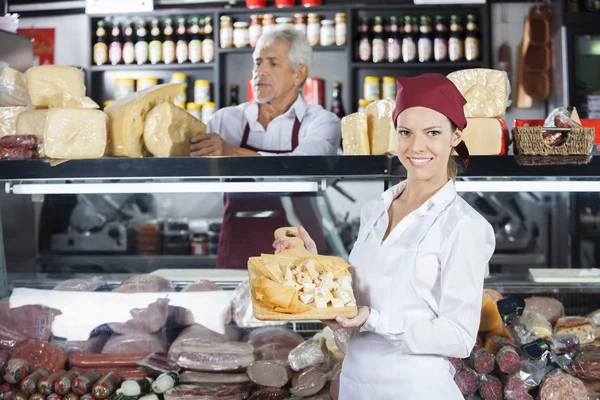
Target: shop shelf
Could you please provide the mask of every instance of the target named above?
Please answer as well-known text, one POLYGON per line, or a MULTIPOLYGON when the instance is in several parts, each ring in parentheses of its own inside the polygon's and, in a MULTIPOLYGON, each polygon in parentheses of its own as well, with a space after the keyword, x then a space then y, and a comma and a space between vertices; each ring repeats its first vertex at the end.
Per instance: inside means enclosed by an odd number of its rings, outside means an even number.
POLYGON ((481 61, 462 61, 460 62, 436 62, 422 63, 418 62, 406 63, 383 63, 361 62, 354 62, 350 65, 355 69, 421 69, 425 70, 446 69, 456 69, 454 70, 470 68, 484 68, 485 63, 481 61))
POLYGON ((139 65, 135 64, 127 65, 122 64, 116 65, 112 65, 92 66, 88 69, 92 72, 124 71, 137 71, 160 70, 202 70, 213 69, 215 63, 186 63, 182 64, 174 63, 172 64, 145 64, 139 65))

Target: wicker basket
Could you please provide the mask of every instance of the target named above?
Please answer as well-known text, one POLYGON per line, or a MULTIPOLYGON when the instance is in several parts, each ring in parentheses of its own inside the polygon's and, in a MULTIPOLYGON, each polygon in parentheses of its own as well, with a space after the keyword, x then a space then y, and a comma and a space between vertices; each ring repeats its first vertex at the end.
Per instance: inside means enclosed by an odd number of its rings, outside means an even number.
POLYGON ((577 127, 564 132, 567 136, 565 142, 556 146, 548 146, 543 139, 543 128, 540 126, 531 126, 529 127, 515 127, 512 131, 516 154, 527 155, 547 156, 552 155, 560 156, 575 155, 587 155, 591 154, 595 136, 595 129, 592 127, 577 127))
POLYGON ((581 165, 588 164, 592 159, 592 155, 580 155, 558 156, 536 156, 520 155, 515 155, 515 160, 518 165, 525 166, 537 166, 560 165, 581 165))

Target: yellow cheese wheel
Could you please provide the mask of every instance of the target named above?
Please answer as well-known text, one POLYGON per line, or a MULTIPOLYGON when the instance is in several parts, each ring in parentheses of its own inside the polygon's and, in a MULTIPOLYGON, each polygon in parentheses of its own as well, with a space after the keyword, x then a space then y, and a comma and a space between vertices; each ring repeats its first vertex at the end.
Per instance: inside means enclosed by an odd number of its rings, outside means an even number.
POLYGON ((485 332, 491 330, 496 327, 500 323, 502 323, 500 315, 498 311, 497 305, 495 301, 487 297, 482 297, 482 304, 480 324, 479 331, 485 332))

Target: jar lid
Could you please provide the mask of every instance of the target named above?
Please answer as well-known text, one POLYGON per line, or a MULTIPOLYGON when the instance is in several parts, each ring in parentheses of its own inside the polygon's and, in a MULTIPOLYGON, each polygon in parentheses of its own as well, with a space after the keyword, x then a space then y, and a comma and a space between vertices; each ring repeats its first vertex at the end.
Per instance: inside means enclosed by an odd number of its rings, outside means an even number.
POLYGON ((333 25, 336 23, 332 20, 322 20, 321 23, 323 25, 333 25))
POLYGON ((390 76, 387 77, 383 77, 383 81, 386 82, 394 82, 394 83, 396 82, 396 78, 392 77, 388 77, 390 76))
POLYGON ((296 13, 295 15, 294 13, 294 18, 305 18, 306 16, 306 14, 300 13, 296 13))
POLYGON ((189 110, 200 110, 200 105, 196 103, 191 102, 186 104, 186 109, 189 110))
POLYGON ((364 99, 359 99, 358 103, 360 107, 365 107, 370 104, 370 102, 364 99))
POLYGON ((213 102, 208 102, 204 104, 203 107, 203 108, 210 107, 208 108, 213 108, 215 107, 215 103, 213 102))
POLYGON ((137 79, 138 83, 140 81, 145 81, 156 82, 159 80, 155 77, 142 77, 137 79))
POLYGON ((379 82, 379 78, 378 77, 368 76, 366 78, 365 76, 365 81, 370 82, 379 82))
POLYGON ((104 102, 104 107, 106 107, 114 102, 114 100, 108 100, 104 102))
POLYGON ((284 24, 288 23, 289 24, 293 23, 293 19, 292 18, 284 17, 279 17, 277 18, 276 19, 276 23, 279 24, 284 24))
POLYGON ((210 82, 206 80, 196 80, 195 83, 195 85, 204 85, 209 86, 210 84, 210 82))
POLYGON ((243 22, 239 21, 241 22, 236 22, 232 25, 236 28, 243 28, 248 27, 248 23, 247 22, 243 22))
POLYGON ((171 79, 179 79, 183 80, 187 79, 187 75, 182 73, 173 73, 171 79))
POLYGON ((119 82, 123 82, 132 83, 136 80, 133 78, 117 78, 116 81, 119 82))
POLYGON ((231 21, 231 17, 227 16, 221 16, 220 19, 220 21, 224 22, 229 21, 231 21))

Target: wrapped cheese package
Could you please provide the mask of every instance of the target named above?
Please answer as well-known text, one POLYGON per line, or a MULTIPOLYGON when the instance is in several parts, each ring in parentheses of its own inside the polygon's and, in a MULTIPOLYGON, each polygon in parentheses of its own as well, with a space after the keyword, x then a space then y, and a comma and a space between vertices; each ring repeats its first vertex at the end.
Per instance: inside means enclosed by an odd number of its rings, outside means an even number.
POLYGON ((27 89, 23 77, 22 73, 14 69, 6 67, 7 68, 0 68, 0 107, 23 106, 27 105, 28 99, 27 89))
POLYGON ((81 97, 70 92, 62 92, 54 94, 50 97, 48 107, 51 108, 72 107, 73 108, 84 108, 99 109, 99 105, 92 100, 88 97, 81 97))
POLYGON ((146 117, 143 134, 145 147, 155 156, 160 157, 181 157, 190 155, 190 141, 193 136, 206 133, 206 125, 201 121, 193 116, 188 112, 168 101, 163 101, 152 109, 146 117))
POLYGON ((24 112, 27 109, 24 107, 17 106, 13 107, 0 107, 0 136, 15 135, 16 133, 16 124, 18 115, 24 112))
POLYGON ((390 99, 383 99, 369 104, 366 109, 368 132, 371 155, 392 154, 396 154, 396 136, 394 126, 392 120, 392 114, 395 107, 395 102, 390 99))
POLYGON ((34 135, 40 138, 43 138, 46 119, 48 113, 48 109, 42 109, 40 110, 31 110, 25 111, 19 114, 16 121, 16 135, 34 135))
POLYGON ((55 108, 48 111, 44 131, 44 150, 47 157, 58 159, 78 159, 99 158, 103 156, 105 151, 107 138, 107 117, 102 111, 90 109, 70 108, 55 108))
POLYGON ((365 112, 358 112, 346 116, 341 120, 341 124, 343 144, 343 149, 344 155, 370 155, 370 147, 367 123, 367 117, 365 112))
POLYGON ((112 156, 138 158, 143 156, 143 139, 144 127, 147 115, 156 105, 162 101, 172 101, 179 95, 181 86, 178 84, 163 84, 151 87, 118 100, 107 106, 105 110, 109 118, 109 123, 108 136, 109 134, 107 153, 112 156))
POLYGON ((67 91, 76 96, 84 98, 86 89, 84 84, 82 72, 75 67, 48 65, 43 65, 30 68, 26 73, 26 82, 30 103, 37 108, 48 108, 51 99, 53 95, 60 94, 67 91))
POLYGON ((462 132, 462 137, 469 150, 470 155, 507 155, 510 141, 508 126, 503 119, 495 118, 467 118, 467 125, 462 132))
POLYGON ((447 77, 455 84, 467 102, 464 108, 466 118, 494 118, 503 116, 509 103, 510 90, 510 83, 506 72, 497 70, 478 68, 461 70, 450 73, 447 77))

